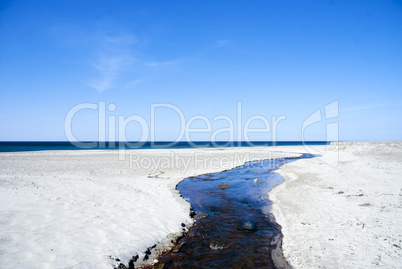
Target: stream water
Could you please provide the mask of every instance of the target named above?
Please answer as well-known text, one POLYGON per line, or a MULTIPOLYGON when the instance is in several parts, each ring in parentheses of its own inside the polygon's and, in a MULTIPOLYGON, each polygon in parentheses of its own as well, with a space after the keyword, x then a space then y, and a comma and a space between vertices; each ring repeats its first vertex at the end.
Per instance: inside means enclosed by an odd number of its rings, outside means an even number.
POLYGON ((203 175, 186 179, 179 183, 177 188, 185 199, 191 203, 196 221, 185 236, 181 238, 170 252, 159 258, 158 268, 276 268, 272 258, 272 251, 277 248, 281 238, 280 226, 275 223, 273 217, 269 214, 270 204, 267 194, 274 186, 282 182, 282 176, 272 172, 284 164, 295 159, 276 159, 246 163, 242 166, 223 172, 203 175))

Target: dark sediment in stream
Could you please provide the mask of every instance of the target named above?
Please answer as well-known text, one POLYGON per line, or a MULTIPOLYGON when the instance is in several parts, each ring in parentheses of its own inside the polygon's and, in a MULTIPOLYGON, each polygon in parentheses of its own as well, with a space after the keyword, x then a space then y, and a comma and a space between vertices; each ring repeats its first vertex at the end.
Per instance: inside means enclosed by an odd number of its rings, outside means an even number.
POLYGON ((275 159, 248 163, 243 166, 219 173, 208 174, 186 179, 179 183, 177 187, 184 199, 190 202, 194 212, 195 223, 190 229, 186 235, 179 239, 175 247, 163 255, 159 257, 159 262, 153 268, 291 268, 287 264, 282 255, 281 247, 282 239, 280 228, 270 213, 270 203, 267 194, 273 187, 282 182, 282 176, 272 172, 291 160, 275 159))

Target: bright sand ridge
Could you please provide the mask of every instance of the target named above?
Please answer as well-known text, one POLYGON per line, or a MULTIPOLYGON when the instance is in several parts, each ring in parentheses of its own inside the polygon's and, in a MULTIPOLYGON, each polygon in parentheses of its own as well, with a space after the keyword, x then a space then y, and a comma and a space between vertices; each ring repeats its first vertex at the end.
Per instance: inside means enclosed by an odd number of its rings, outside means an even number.
POLYGON ((298 160, 282 167, 279 172, 285 177, 285 182, 274 189, 269 196, 274 203, 273 212, 278 223, 282 226, 284 255, 294 268, 401 268, 402 262, 402 142, 349 142, 339 144, 339 149, 335 143, 319 158, 298 160))
MULTIPOLYGON (((276 157, 297 156, 299 154, 281 153, 272 153, 273 148, 228 148, 220 149, 132 150, 127 152, 126 160, 120 162, 117 151, 63 151, 0 153, 0 268, 111 268, 119 263, 116 258, 127 264, 133 255, 139 254, 139 263, 143 261, 144 253, 148 247, 160 243, 156 249, 171 246, 170 240, 182 232, 182 222, 188 227, 192 222, 189 213, 190 205, 180 197, 175 187, 181 180, 187 177, 229 169, 254 159, 264 159, 276 157), (137 167, 142 162, 143 167, 137 167)), ((152 256, 148 262, 153 260, 152 256)))

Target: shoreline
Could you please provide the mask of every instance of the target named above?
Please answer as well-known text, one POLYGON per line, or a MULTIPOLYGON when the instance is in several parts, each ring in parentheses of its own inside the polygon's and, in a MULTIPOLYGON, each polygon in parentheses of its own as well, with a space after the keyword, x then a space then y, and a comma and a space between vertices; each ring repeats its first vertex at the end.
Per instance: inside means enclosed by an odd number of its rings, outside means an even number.
POLYGON ((4 153, 0 154, 0 218, 8 220, 0 225, 3 249, 0 253, 0 267, 16 268, 28 265, 35 268, 46 266, 72 267, 79 266, 102 268, 111 268, 122 263, 127 264, 133 256, 139 255, 137 265, 152 263, 153 253, 159 251, 156 247, 147 261, 142 261, 149 247, 158 244, 164 248, 173 246, 169 240, 182 230, 182 222, 188 227, 192 221, 189 215, 190 205, 181 198, 175 187, 184 178, 207 173, 219 172, 241 165, 247 161, 294 156, 298 156, 297 150, 303 147, 283 147, 279 152, 273 147, 210 149, 142 150, 126 151, 126 161, 119 161, 117 152, 105 151, 83 151, 65 152, 61 151, 4 153), (130 153, 139 153, 142 160, 162 160, 146 168, 130 167, 130 153), (180 162, 169 167, 172 163, 172 154, 181 158, 189 163, 180 162), (170 162, 167 166, 163 160, 170 162))

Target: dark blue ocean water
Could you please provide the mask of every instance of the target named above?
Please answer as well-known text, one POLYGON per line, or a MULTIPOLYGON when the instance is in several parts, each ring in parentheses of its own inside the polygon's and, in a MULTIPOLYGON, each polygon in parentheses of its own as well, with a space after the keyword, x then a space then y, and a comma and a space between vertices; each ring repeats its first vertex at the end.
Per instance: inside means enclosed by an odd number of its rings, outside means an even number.
POLYGON ((270 141, 259 141, 247 142, 243 141, 225 142, 221 141, 217 142, 200 141, 194 142, 171 142, 167 141, 149 142, 96 142, 92 141, 73 143, 66 141, 0 141, 0 152, 38 151, 49 150, 105 150, 128 149, 138 149, 169 148, 173 149, 184 148, 206 148, 229 147, 241 147, 264 146, 279 146, 302 145, 326 145, 330 143, 330 141, 280 141, 276 142, 270 141))

